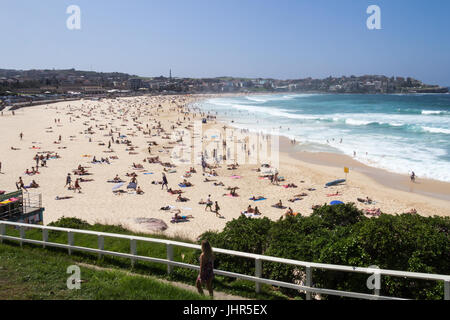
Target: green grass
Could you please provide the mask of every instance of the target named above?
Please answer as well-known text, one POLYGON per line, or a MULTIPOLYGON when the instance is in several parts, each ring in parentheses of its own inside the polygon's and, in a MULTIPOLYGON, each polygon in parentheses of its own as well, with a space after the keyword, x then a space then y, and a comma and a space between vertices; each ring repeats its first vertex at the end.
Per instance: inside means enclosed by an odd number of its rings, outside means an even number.
MULTIPOLYGON (((39 255, 60 260, 70 259, 71 264, 78 262, 109 268, 128 271, 138 274, 149 275, 159 278, 194 285, 198 272, 193 270, 175 267, 170 275, 167 274, 167 265, 161 264, 137 261, 132 268, 130 259, 106 256, 99 259, 97 255, 83 252, 74 252, 69 257, 66 249, 60 249, 48 247, 44 250, 41 246, 24 244, 23 250, 39 255)), ((255 284, 249 281, 232 279, 216 275, 214 282, 215 290, 234 295, 254 299, 270 300, 275 299, 287 299, 289 298, 269 285, 261 285, 261 293, 255 294, 255 284)), ((61 227, 98 231, 102 232, 124 234, 145 237, 149 237, 149 234, 135 233, 127 230, 120 226, 100 225, 102 224, 91 225, 83 223, 74 219, 67 219, 63 218, 55 225, 61 227)), ((160 244, 137 241, 137 255, 167 259, 166 245, 160 244)), ((174 260, 181 262, 198 265, 199 250, 179 247, 174 247, 174 260)), ((104 250, 126 253, 130 253, 130 241, 126 239, 104 238, 104 250)), ((92 248, 97 248, 98 240, 96 236, 88 235, 74 234, 74 245, 92 248)), ((48 241, 53 242, 67 244, 67 232, 50 231, 48 241)), ((37 229, 27 229, 26 234, 26 239, 42 240, 42 231, 37 229)), ((139 286, 134 287, 135 282, 131 279, 125 280, 121 278, 124 287, 129 286, 129 292, 135 291, 140 292, 139 286)), ((154 238, 167 239, 184 242, 194 242, 181 238, 171 238, 161 235, 150 235, 154 238)), ((19 231, 9 226, 6 231, 7 235, 19 237, 19 231)), ((5 245, 18 247, 18 242, 12 242, 4 240, 5 245)), ((3 254, 0 250, 0 259, 3 259, 3 254)), ((109 288, 109 292, 113 293, 113 288, 109 288)), ((97 297, 101 299, 109 299, 106 297, 97 297)), ((98 289, 95 294, 100 294, 98 289)), ((131 299, 140 299, 136 297, 131 299)))
POLYGON ((82 281, 80 290, 68 290, 66 283, 69 275, 66 268, 77 263, 68 256, 50 255, 43 254, 42 250, 25 246, 24 250, 19 247, 8 245, 0 245, 0 300, 7 300, 11 299, 18 300, 59 300, 63 299, 80 300, 102 300, 119 299, 126 300, 130 299, 137 300, 189 300, 208 299, 190 291, 175 287, 157 280, 140 276, 131 276, 119 271, 110 271, 96 270, 80 266, 82 281))

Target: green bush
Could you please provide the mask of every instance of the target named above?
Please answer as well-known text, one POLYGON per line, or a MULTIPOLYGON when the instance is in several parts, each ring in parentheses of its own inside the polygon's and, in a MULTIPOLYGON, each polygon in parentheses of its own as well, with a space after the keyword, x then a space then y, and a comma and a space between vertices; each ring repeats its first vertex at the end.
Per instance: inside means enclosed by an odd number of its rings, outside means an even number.
POLYGON ((58 220, 58 221, 50 223, 49 226, 64 228, 77 229, 82 229, 87 230, 85 229, 90 229, 91 225, 86 221, 76 218, 71 218, 63 217, 58 220))
MULTIPOLYGON (((200 238, 200 240, 208 240, 213 247, 224 248, 231 250, 241 251, 249 253, 263 254, 267 248, 269 232, 274 222, 267 218, 259 219, 253 219, 242 216, 229 222, 222 232, 205 232, 200 238)), ((224 270, 236 272, 250 275, 254 275, 255 263, 253 259, 243 258, 228 255, 218 254, 216 252, 215 268, 220 268, 224 270)))
MULTIPOLYGON (((429 273, 448 274, 450 269, 450 217, 423 217, 417 214, 387 215, 383 214, 376 218, 368 218, 352 204, 331 206, 325 205, 316 209, 310 217, 291 217, 274 222, 256 219, 239 218, 228 223, 222 232, 208 232, 202 235, 202 239, 208 239, 214 247, 243 251, 303 261, 364 267, 375 265, 383 269, 429 273)), ((443 299, 443 283, 435 281, 426 281, 384 276, 382 280, 381 294, 416 299, 443 299)), ((315 269, 313 273, 313 282, 316 287, 355 292, 372 293, 366 286, 366 281, 369 275, 315 269)), ((263 262, 263 276, 272 279, 292 283, 304 279, 304 268, 291 265, 263 262)), ((254 260, 245 259, 222 255, 217 255, 217 263, 224 270, 248 274, 254 274, 254 260)), ((294 290, 281 290, 294 297, 300 294, 294 290)), ((333 299, 337 297, 328 296, 324 299, 333 299)))

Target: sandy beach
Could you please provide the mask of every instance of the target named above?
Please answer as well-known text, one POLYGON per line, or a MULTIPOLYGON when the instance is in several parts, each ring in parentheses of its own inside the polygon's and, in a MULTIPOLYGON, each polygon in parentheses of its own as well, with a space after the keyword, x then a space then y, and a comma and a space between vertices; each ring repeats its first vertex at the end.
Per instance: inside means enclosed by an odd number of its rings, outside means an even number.
MULTIPOLYGON (((177 130, 188 132, 193 139, 197 138, 193 131, 202 118, 199 114, 187 114, 185 107, 208 96, 153 96, 99 101, 81 100, 17 109, 14 116, 9 111, 0 117, 0 132, 3 142, 0 146, 0 190, 15 191, 20 176, 26 186, 34 179, 40 186, 27 192, 42 194, 45 225, 62 217, 77 217, 92 223, 120 224, 134 231, 155 232, 141 218, 153 218, 163 220, 168 227, 163 234, 194 239, 207 230, 221 230, 227 222, 239 217, 248 206, 257 206, 263 217, 278 219, 288 210, 271 207, 281 199, 284 206, 292 208, 293 212, 308 216, 312 211, 312 207, 336 200, 355 203, 360 209, 378 209, 389 214, 409 212, 414 209, 423 216, 450 216, 450 183, 420 179, 413 185, 408 176, 398 175, 366 166, 348 157, 332 154, 316 154, 300 151, 285 138, 280 138, 279 173, 285 180, 278 185, 260 177, 264 168, 257 164, 242 164, 232 171, 225 162, 214 169, 207 169, 208 174, 216 170, 217 176, 204 174, 200 164, 174 162, 173 150, 181 145, 189 148, 192 142, 171 134, 177 130), (39 174, 26 175, 25 171, 36 165, 35 155, 57 154, 61 157, 48 160, 46 168, 39 165, 39 174), (180 195, 190 201, 177 203, 177 195, 169 194, 159 183, 164 172, 167 176, 168 187, 184 192, 180 195), (208 195, 220 205, 220 217, 206 209, 200 200, 207 201, 208 195), (65 188, 67 173, 71 173, 72 185, 78 177, 88 181, 79 183, 82 192, 65 188), (346 183, 338 186, 323 188, 328 181, 345 178, 344 166, 351 168, 346 183), (134 189, 127 188, 132 177, 126 175, 135 172, 138 185, 145 194, 138 195, 134 189), (194 216, 186 222, 171 223, 175 208, 179 209, 182 216, 194 216), (82 166, 89 175, 78 176, 73 171, 82 166), (236 187, 237 197, 230 197, 228 187, 236 187), (178 185, 185 179, 194 186, 183 188, 178 185), (373 200, 370 205, 357 201, 368 197, 373 200), (266 200, 257 201, 249 200, 253 196, 264 196, 266 200), (124 181, 122 185, 112 181, 117 175, 124 181), (185 176, 192 166, 196 172, 185 176), (297 188, 284 188, 288 184, 295 184, 297 188), (149 158, 156 159, 160 162, 150 163, 149 158), (56 201, 57 196, 70 198, 56 201), (166 206, 171 206, 169 210, 159 210, 166 206), (94 156, 100 163, 92 163, 94 156), (290 202, 294 197, 300 200, 290 202), (102 157, 108 161, 101 163, 102 157)), ((224 122, 213 120, 204 125, 203 130, 223 131, 224 122)), ((195 149, 197 158, 201 151, 195 149)), ((210 137, 205 137, 204 146, 210 137)))

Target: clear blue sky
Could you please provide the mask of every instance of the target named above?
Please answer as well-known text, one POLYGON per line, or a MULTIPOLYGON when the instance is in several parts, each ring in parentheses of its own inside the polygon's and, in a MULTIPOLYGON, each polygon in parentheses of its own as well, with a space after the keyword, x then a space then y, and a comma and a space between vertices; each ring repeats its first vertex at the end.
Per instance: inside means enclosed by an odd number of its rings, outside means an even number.
POLYGON ((320 78, 331 76, 373 74, 412 76, 426 82, 450 86, 450 0, 419 1, 415 0, 160 0, 41 0, 0 0, 0 27, 1 33, 0 68, 30 69, 53 68, 73 68, 85 70, 126 72, 143 76, 168 75, 170 67, 175 77, 212 77, 221 76, 268 77, 284 79, 311 77, 320 78), (373 3, 381 7, 382 30, 369 31, 366 27, 366 8, 373 3), (66 28, 67 7, 74 4, 81 8, 81 31, 71 31, 66 28))

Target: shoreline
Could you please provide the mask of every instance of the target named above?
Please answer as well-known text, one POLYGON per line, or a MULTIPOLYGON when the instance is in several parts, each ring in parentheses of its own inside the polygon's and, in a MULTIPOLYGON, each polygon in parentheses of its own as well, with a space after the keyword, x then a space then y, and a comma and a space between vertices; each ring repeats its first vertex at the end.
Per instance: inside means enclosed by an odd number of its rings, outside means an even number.
MULTIPOLYGON (((414 183, 411 182, 409 175, 392 172, 385 169, 367 165, 345 154, 326 152, 316 152, 297 150, 300 143, 298 142, 294 145, 292 145, 289 138, 283 135, 279 135, 280 143, 280 152, 284 153, 293 159, 306 163, 331 168, 337 168, 341 169, 344 177, 344 167, 348 167, 351 171, 355 171, 362 174, 383 186, 393 190, 411 193, 440 200, 450 201, 450 182, 443 181, 426 178, 417 178, 414 183)), ((234 128, 239 131, 240 129, 228 121, 217 117, 217 121, 234 128)), ((201 99, 194 102, 199 104, 207 99, 201 99)), ((226 94, 227 95, 217 95, 217 97, 230 96, 239 96, 226 94)), ((278 93, 282 95, 287 93, 278 93)))
POLYGON ((348 155, 335 153, 301 151, 296 150, 297 144, 295 146, 290 144, 289 138, 280 135, 280 141, 283 141, 284 148, 282 152, 286 152, 292 158, 300 161, 320 166, 338 168, 343 171, 343 167, 348 167, 350 172, 355 171, 365 175, 380 184, 388 188, 395 190, 419 194, 425 196, 447 201, 450 201, 450 183, 443 181, 417 178, 416 183, 411 183, 409 175, 395 173, 379 168, 367 165, 354 159, 348 155))

